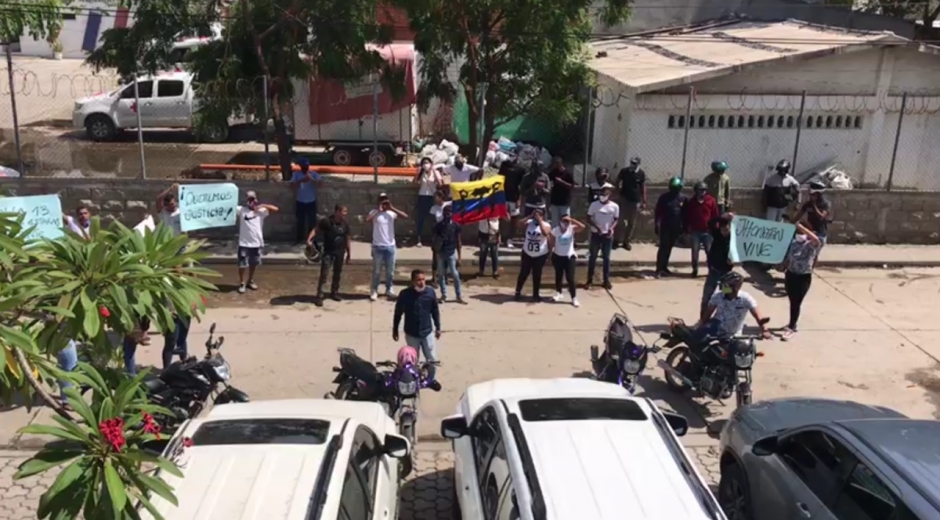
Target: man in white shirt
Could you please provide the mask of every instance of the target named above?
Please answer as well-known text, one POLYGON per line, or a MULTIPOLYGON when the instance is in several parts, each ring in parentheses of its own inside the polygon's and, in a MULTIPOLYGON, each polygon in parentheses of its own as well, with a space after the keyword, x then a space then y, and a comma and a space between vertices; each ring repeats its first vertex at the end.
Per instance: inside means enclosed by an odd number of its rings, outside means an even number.
POLYGON ((160 193, 157 198, 156 204, 159 220, 173 231, 174 235, 178 235, 182 233, 180 223, 180 214, 177 196, 179 185, 175 183, 166 190, 160 193))
POLYGON ((610 276, 610 256, 612 247, 614 231, 620 215, 619 205, 611 199, 611 195, 613 187, 610 183, 605 183, 601 186, 601 190, 598 200, 591 203, 588 210, 588 225, 591 231, 586 289, 590 289, 594 282, 594 273, 598 252, 602 254, 602 263, 603 285, 605 289, 611 289, 610 276))
MULTIPOLYGON (((461 155, 456 156, 454 164, 442 168, 443 174, 449 178, 448 184, 458 182, 467 182, 473 180, 478 180, 477 174, 481 172, 480 168, 473 165, 467 164, 461 155)), ((441 168, 440 164, 438 167, 441 168)))
POLYGON ((408 218, 407 214, 399 210, 392 205, 386 193, 380 193, 378 200, 378 207, 368 214, 366 221, 372 223, 373 229, 372 249, 373 268, 370 292, 370 300, 377 301, 377 293, 381 271, 384 266, 385 272, 386 297, 390 298, 394 297, 393 280, 395 269, 396 253, 395 220, 399 218, 408 218))
POLYGON ((263 234, 263 223, 266 217, 280 210, 277 206, 259 203, 257 195, 254 191, 246 191, 246 206, 238 206, 237 214, 239 241, 237 257, 238 261, 239 285, 238 292, 243 295, 247 289, 257 290, 257 286, 254 280, 255 271, 262 261, 264 241, 263 234))
POLYGON ((87 240, 91 237, 89 236, 91 221, 90 209, 85 204, 81 204, 75 210, 76 216, 63 215, 63 224, 72 232, 87 240))

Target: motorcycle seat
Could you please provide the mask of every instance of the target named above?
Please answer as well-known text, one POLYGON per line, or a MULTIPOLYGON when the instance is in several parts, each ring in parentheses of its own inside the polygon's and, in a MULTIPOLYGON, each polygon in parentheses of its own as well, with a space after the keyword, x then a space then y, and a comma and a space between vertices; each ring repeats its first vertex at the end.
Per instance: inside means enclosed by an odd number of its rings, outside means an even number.
POLYGON ((354 354, 348 353, 343 353, 340 358, 340 364, 344 372, 356 379, 367 382, 376 381, 380 376, 376 367, 368 361, 354 354))
POLYGON ((156 393, 160 391, 166 387, 166 385, 161 379, 157 378, 148 378, 143 381, 144 387, 148 393, 156 393))

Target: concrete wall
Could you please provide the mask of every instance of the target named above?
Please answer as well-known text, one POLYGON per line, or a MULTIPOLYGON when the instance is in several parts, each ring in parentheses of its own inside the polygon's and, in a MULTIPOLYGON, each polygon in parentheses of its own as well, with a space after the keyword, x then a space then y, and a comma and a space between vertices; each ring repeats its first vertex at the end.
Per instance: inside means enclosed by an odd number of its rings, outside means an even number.
MULTIPOLYGON (((940 244, 940 200, 935 194, 914 192, 889 192, 856 190, 829 194, 834 210, 830 241, 837 243, 903 243, 940 244)), ((156 195, 168 185, 164 181, 116 181, 36 178, 0 182, 0 190, 4 195, 19 196, 57 193, 62 197, 63 209, 69 211, 80 203, 91 204, 95 212, 107 221, 118 219, 129 225, 138 223, 148 211, 153 211, 156 195)), ((397 206, 407 213, 412 213, 416 191, 412 185, 377 185, 369 183, 346 183, 330 180, 320 192, 320 212, 325 215, 339 201, 351 208, 349 218, 354 236, 371 238, 371 228, 363 219, 374 206, 379 192, 387 192, 397 206)), ((265 232, 269 241, 293 239, 293 197, 287 183, 239 182, 240 190, 255 189, 263 201, 280 206, 282 211, 267 220, 265 232)), ((737 212, 746 215, 760 215, 759 190, 734 190, 733 195, 737 212)), ((636 231, 638 240, 653 239, 651 217, 647 216, 636 231)), ((575 198, 574 215, 582 219, 586 211, 586 194, 580 189, 575 198)), ((215 238, 234 238, 234 228, 225 228, 195 235, 215 238)), ((397 230, 401 239, 413 235, 413 219, 399 222, 397 230)), ((466 226, 467 243, 475 243, 476 226, 466 226)), ((651 187, 650 200, 655 201, 661 190, 651 187)))
MULTIPOLYGON (((100 9, 102 14, 100 25, 98 32, 98 38, 104 31, 113 27, 116 19, 116 10, 114 4, 102 2, 79 2, 71 5, 78 9, 74 14, 74 19, 65 19, 59 37, 63 47, 63 58, 71 58, 84 59, 87 54, 82 48, 86 27, 91 10, 100 9)), ((28 56, 52 56, 51 46, 44 40, 36 40, 28 35, 23 35, 20 40, 20 54, 28 56)), ((64 12, 68 13, 68 8, 64 12)))

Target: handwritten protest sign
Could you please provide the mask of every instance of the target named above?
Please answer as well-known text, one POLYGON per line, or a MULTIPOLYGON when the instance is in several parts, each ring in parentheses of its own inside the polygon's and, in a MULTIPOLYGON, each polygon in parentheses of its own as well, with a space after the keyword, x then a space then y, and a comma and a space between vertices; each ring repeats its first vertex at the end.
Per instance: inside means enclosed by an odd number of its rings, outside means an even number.
POLYGON ((214 184, 186 185, 179 187, 178 198, 179 202, 181 231, 185 232, 207 228, 233 226, 236 222, 236 213, 238 194, 238 188, 235 184, 227 183, 214 184))
POLYGON ((29 238, 34 239, 42 238, 57 239, 63 235, 63 215, 59 195, 37 195, 39 196, 7 197, 0 198, 0 212, 20 213, 24 214, 24 227, 35 227, 29 238))
POLYGON ((783 261, 795 232, 794 224, 775 222, 751 217, 735 216, 732 222, 731 233, 730 256, 733 263, 750 262, 757 262, 769 264, 777 264, 783 261))

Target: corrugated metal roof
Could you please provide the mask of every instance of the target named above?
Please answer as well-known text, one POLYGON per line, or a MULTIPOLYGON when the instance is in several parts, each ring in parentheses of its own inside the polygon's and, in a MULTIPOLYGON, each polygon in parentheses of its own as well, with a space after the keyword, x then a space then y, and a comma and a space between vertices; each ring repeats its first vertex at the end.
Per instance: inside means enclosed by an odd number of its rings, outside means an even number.
POLYGON ((592 68, 638 93, 651 91, 721 76, 742 70, 750 66, 867 49, 885 42, 907 43, 908 41, 889 32, 867 32, 815 25, 795 20, 776 22, 765 22, 744 20, 731 20, 700 25, 696 27, 667 33, 662 32, 611 39, 597 40, 591 43, 593 54, 606 53, 603 57, 594 57, 590 64, 592 68))

